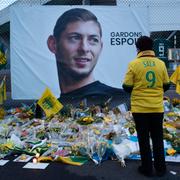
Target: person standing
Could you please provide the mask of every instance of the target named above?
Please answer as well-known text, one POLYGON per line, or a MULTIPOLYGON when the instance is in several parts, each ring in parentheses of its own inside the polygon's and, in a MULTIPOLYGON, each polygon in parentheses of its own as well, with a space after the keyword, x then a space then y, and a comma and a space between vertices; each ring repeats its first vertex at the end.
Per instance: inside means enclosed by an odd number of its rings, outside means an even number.
POLYGON ((153 48, 153 41, 150 37, 146 36, 142 36, 138 38, 136 43, 137 55, 136 59, 130 62, 125 76, 124 81, 122 86, 124 90, 131 93, 131 109, 133 117, 135 122, 138 139, 139 143, 141 159, 141 166, 137 169, 140 173, 146 176, 153 176, 153 170, 152 153, 154 160, 154 167, 156 171, 157 176, 161 176, 165 175, 166 171, 165 156, 164 152, 163 135, 163 119, 164 115, 163 102, 163 95, 166 90, 168 90, 170 85, 169 78, 166 67, 164 62, 156 57, 153 48), (150 137, 152 140, 152 152, 151 150, 150 141, 150 137))

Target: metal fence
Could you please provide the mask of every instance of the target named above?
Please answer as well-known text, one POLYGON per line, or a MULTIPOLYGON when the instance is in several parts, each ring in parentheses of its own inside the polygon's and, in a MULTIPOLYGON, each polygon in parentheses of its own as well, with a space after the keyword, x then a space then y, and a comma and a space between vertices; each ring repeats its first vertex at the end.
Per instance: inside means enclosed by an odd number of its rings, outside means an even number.
MULTIPOLYGON (((150 7, 148 8, 155 7, 160 7, 164 6, 169 7, 176 7, 180 2, 180 1, 174 0, 165 0, 167 1, 159 0, 155 1, 149 0, 51 0, 20 0, 13 2, 17 5, 27 5, 31 6, 40 5, 87 5, 113 5, 122 6, 120 5, 136 7, 139 6, 150 7)), ((174 29, 174 31, 152 31, 150 36, 154 39, 164 39, 169 41, 170 43, 170 48, 180 48, 180 30, 178 29, 174 29)), ((10 48, 10 24, 11 23, 7 22, 1 25, 1 21, 0 24, 0 41, 4 43, 9 51, 10 48)), ((8 6, 11 1, 9 0, 5 0, 7 1, 0 2, 0 5, 4 5, 8 6)), ((174 13, 174 11, 169 11, 167 12, 167 16, 174 13)), ((10 68, 9 62, 7 67, 6 65, 6 69, 10 68)), ((8 58, 9 60, 9 55, 8 58)))

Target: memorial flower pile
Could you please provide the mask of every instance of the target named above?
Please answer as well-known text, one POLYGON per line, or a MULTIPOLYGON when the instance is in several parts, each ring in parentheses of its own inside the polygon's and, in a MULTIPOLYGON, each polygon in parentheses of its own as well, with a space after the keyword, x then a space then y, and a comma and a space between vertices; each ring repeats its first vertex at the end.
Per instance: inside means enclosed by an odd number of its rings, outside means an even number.
MULTIPOLYGON (((123 104, 114 108, 110 108, 107 103, 103 105, 93 105, 89 107, 82 103, 78 107, 74 107, 70 104, 66 105, 57 113, 53 115, 39 119, 34 118, 34 105, 30 106, 24 105, 21 107, 0 112, 2 118, 0 122, 0 159, 10 155, 19 155, 23 154, 32 156, 38 162, 48 161, 53 162, 53 161, 66 163, 74 165, 81 165, 91 159, 94 163, 99 164, 108 159, 115 159, 121 162, 122 165, 125 166, 124 158, 129 158, 133 155, 139 155, 139 151, 138 140, 136 134, 135 126, 131 112, 122 108, 123 104)), ((175 100, 171 102, 166 100, 165 106, 169 110, 165 112, 164 121, 164 136, 165 148, 167 156, 179 156, 179 149, 180 145, 179 134, 180 112, 179 101, 175 100)))

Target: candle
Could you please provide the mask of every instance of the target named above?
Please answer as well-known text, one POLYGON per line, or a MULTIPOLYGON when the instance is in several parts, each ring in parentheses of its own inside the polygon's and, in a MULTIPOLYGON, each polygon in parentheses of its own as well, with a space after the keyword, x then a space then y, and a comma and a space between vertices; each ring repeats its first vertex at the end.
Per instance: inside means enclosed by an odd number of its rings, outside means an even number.
POLYGON ((37 163, 37 161, 38 163, 37 158, 33 158, 33 163, 37 163))
POLYGON ((36 153, 35 157, 38 158, 40 157, 40 154, 38 153, 36 153))

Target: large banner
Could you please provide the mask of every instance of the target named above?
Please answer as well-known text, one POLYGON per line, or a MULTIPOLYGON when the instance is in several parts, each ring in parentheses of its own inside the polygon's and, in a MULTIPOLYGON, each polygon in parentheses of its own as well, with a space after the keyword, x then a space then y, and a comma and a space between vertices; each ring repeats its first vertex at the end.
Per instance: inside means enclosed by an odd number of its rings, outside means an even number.
MULTIPOLYGON (((137 53, 135 47, 135 43, 138 37, 142 35, 149 35, 148 18, 148 13, 146 8, 138 8, 134 9, 122 7, 108 6, 40 6, 30 7, 12 6, 10 16, 11 28, 10 26, 11 48, 11 74, 12 96, 13 99, 39 99, 47 86, 54 93, 56 97, 59 97, 61 92, 59 84, 56 60, 59 55, 55 55, 53 47, 57 49, 57 42, 56 47, 50 39, 50 44, 48 44, 48 37, 53 34, 53 30, 57 20, 65 11, 75 8, 83 8, 92 12, 97 18, 102 28, 102 40, 98 37, 92 37, 86 41, 89 41, 91 46, 95 47, 101 40, 101 53, 97 55, 97 62, 93 71, 95 79, 113 87, 121 88, 124 76, 129 62, 134 59, 137 53)), ((76 64, 81 68, 97 54, 91 53, 91 56, 87 57, 81 57, 81 59, 76 58, 77 60, 76 64)), ((80 37, 75 36, 71 37, 72 42, 78 42, 80 37)), ((84 42, 83 47, 84 51, 89 48, 84 42)), ((65 54, 66 52, 59 48, 60 54, 65 54)), ((93 29, 89 28, 89 24, 87 24, 87 28, 88 32, 93 29)), ((98 53, 95 49, 94 52, 98 53)))

